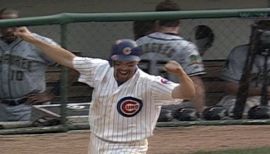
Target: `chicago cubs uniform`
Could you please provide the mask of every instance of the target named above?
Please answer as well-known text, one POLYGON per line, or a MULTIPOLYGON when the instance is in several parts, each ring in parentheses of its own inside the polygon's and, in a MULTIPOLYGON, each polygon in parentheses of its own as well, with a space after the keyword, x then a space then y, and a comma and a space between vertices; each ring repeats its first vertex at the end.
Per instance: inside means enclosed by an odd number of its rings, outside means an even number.
MULTIPOLYGON (((0 121, 28 120, 30 120, 31 114, 31 106, 23 103, 28 99, 23 97, 28 94, 35 93, 44 92, 46 87, 45 80, 45 72, 47 65, 52 64, 52 62, 46 56, 41 53, 40 49, 29 43, 17 38, 16 40, 9 44, 0 39, 0 101, 0 121)), ((49 38, 46 38, 36 34, 34 36, 47 42, 51 44, 57 44, 49 38)))
POLYGON ((138 65, 142 51, 137 45, 135 41, 128 39, 117 40, 113 45, 109 61, 93 58, 85 58, 76 56, 69 51, 60 47, 54 46, 37 39, 31 35, 31 32, 26 28, 22 26, 15 34, 41 48, 44 53, 64 66, 77 70, 80 74, 79 81, 85 83, 94 88, 92 95, 92 101, 90 106, 89 117, 90 127, 92 132, 89 147, 89 153, 96 154, 145 154, 148 148, 147 137, 151 136, 159 115, 161 105, 173 103, 181 101, 181 98, 192 99, 195 94, 195 88, 193 82, 183 70, 180 64, 174 61, 170 61, 164 66, 167 71, 179 77, 182 81, 181 85, 167 80, 159 76, 155 76, 147 74, 138 68, 138 65))
POLYGON ((152 135, 160 110, 161 105, 173 103, 181 100, 172 98, 171 93, 174 88, 177 84, 160 77, 147 74, 138 68, 133 77, 121 85, 119 87, 115 80, 114 75, 114 69, 107 61, 99 59, 76 57, 73 62, 74 68, 80 72, 79 81, 87 84, 90 86, 94 87, 93 95, 89 115, 90 126, 92 134, 91 137, 90 149, 92 154, 107 153, 115 154, 130 153, 145 153, 147 149, 147 142, 146 138, 152 135), (98 147, 103 147, 97 152, 98 147))
MULTIPOLYGON (((243 69, 245 65, 246 57, 247 54, 249 49, 249 45, 241 45, 236 47, 230 52, 222 73, 221 78, 224 80, 238 83, 240 80, 243 73, 243 69)), ((261 88, 263 83, 263 75, 264 61, 264 57, 261 55, 256 55, 253 66, 251 71, 250 86, 251 87, 256 87, 261 88)), ((233 110, 236 99, 236 97, 231 95, 227 95, 217 104, 222 105, 229 111, 230 115, 234 114, 233 113, 233 110)), ((260 97, 258 96, 247 97, 246 106, 243 115, 247 117, 248 110, 252 107, 260 104, 260 97)), ((268 69, 267 73, 268 72, 270 71, 270 59, 268 59, 267 63, 268 69)))

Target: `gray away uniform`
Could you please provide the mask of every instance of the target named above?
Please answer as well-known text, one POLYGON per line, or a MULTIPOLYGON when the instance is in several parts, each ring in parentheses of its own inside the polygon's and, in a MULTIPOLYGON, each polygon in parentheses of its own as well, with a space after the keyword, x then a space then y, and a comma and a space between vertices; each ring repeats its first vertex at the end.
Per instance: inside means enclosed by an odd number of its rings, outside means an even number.
MULTIPOLYGON (((46 67, 53 62, 43 55, 40 50, 33 45, 22 40, 18 38, 10 44, 6 44, 4 41, 0 40, 0 101, 0 121, 30 120, 31 106, 21 103, 24 96, 31 93, 35 93, 44 92, 46 88, 45 75, 46 67), (9 105, 3 102, 8 102, 13 101, 18 102, 18 104, 9 105)), ((50 39, 34 34, 36 38, 37 37, 51 44, 57 44, 50 39)))
MULTIPOLYGON (((155 75, 160 75, 174 82, 178 82, 178 80, 175 76, 167 74, 163 69, 163 65, 167 63, 170 60, 174 60, 178 62, 189 76, 193 76, 205 74, 204 68, 201 57, 196 46, 191 42, 188 41, 177 35, 157 32, 156 32, 140 38, 136 41, 140 47, 142 47, 144 53, 141 57, 140 68, 149 73, 155 75)), ((191 103, 187 103, 189 107, 191 103)), ((180 106, 185 106, 185 103, 180 106)), ((175 108, 172 105, 171 108, 175 108)))
MULTIPOLYGON (((221 78, 224 80, 233 82, 237 83, 240 81, 243 71, 249 46, 247 45, 241 45, 234 48, 229 55, 227 61, 223 70, 221 78)), ((254 63, 251 72, 251 78, 250 87, 257 87, 261 88, 262 87, 263 79, 263 71, 264 57, 260 55, 257 55, 254 61, 254 63)), ((225 106, 229 111, 231 116, 233 111, 235 100, 236 102, 236 97, 231 95, 227 95, 217 104, 225 106)), ((243 114, 246 116, 248 111, 252 106, 260 104, 260 97, 258 96, 254 96, 252 97, 248 97, 247 100, 245 109, 243 114)), ((270 70, 270 58, 267 63, 268 69, 268 73, 270 70)))

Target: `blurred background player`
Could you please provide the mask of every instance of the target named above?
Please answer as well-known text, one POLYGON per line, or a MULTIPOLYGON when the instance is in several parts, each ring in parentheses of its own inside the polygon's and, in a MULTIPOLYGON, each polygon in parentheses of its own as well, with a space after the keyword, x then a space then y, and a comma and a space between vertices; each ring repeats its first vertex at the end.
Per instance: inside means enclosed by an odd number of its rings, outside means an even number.
MULTIPOLYGON (((204 68, 201 57, 196 46, 193 43, 186 40, 179 36, 180 24, 180 20, 157 20, 155 24, 154 32, 138 39, 137 40, 138 45, 141 47, 144 53, 142 56, 140 67, 145 71, 151 74, 157 75, 161 75, 169 80, 177 82, 177 79, 163 71, 161 66, 170 60, 174 60, 181 64, 184 70, 190 77, 193 81, 195 85, 196 89, 196 95, 193 100, 192 99, 193 104, 188 101, 180 105, 174 106, 176 105, 164 106, 161 108, 166 109, 170 109, 175 110, 184 107, 195 107, 198 113, 202 112, 205 106, 205 91, 203 82, 200 76, 205 74, 204 68)), ((177 3, 170 0, 166 0, 159 3, 156 7, 155 11, 180 11, 180 8, 177 3)))
POLYGON ((137 67, 140 60, 141 50, 137 45, 135 41, 127 39, 117 40, 113 45, 110 61, 94 58, 79 57, 64 49, 54 45, 49 44, 35 37, 25 28, 20 28, 16 34, 31 43, 42 49, 45 54, 60 64, 76 70, 80 72, 79 81, 85 83, 94 88, 93 97, 90 108, 89 117, 91 132, 91 139, 89 149, 89 153, 96 154, 100 153, 107 154, 130 153, 145 154, 148 148, 147 138, 153 135, 153 131, 159 115, 160 109, 160 105, 178 102, 182 99, 192 99, 195 93, 195 88, 191 79, 186 74, 178 63, 174 61, 170 61, 165 65, 165 69, 170 73, 176 75, 181 82, 181 84, 171 82, 159 76, 155 76, 147 74, 137 67))
MULTIPOLYGON (((17 29, 17 27, 4 27, 0 29, 1 36, 0 39, 0 121, 26 121, 30 120, 31 116, 31 106, 34 104, 40 104, 48 102, 54 98, 54 93, 45 90, 46 86, 45 81, 45 72, 46 68, 49 64, 53 64, 53 62, 43 54, 40 51, 40 49, 29 43, 17 37, 14 33, 17 29)), ((13 9, 6 8, 1 10, 0 11, 0 19, 13 19, 19 17, 18 11, 13 9)), ((34 36, 43 40, 51 44, 57 45, 56 43, 50 39, 34 34, 34 36)))
MULTIPOLYGON (((239 45, 232 49, 228 57, 225 65, 223 70, 221 78, 225 81, 225 86, 224 90, 226 95, 218 104, 223 106, 229 111, 229 115, 232 116, 238 90, 240 85, 239 84, 242 75, 250 45, 251 44, 242 44, 244 45, 239 45)), ((263 78, 264 70, 264 56, 261 54, 256 54, 254 62, 251 71, 251 76, 249 86, 248 97, 246 102, 246 106, 243 114, 246 117, 248 113, 249 109, 256 105, 260 105, 261 99, 262 89, 264 77, 263 78)), ((270 20, 261 20, 254 23, 263 28, 270 28, 270 20)), ((268 71, 268 77, 269 79, 270 65, 270 59, 268 59, 267 64, 268 68, 267 73, 268 71)), ((270 98, 270 85, 268 81, 268 91, 267 93, 268 97, 268 101, 270 98)), ((269 39, 270 41, 270 38, 266 38, 269 39)), ((259 52, 260 51, 254 51, 259 52)))
POLYGON ((198 25, 194 27, 192 32, 195 33, 190 37, 192 38, 188 38, 188 40, 193 42, 196 45, 201 56, 205 56, 204 55, 213 44, 215 39, 215 35, 211 27, 210 27, 206 25, 198 25))

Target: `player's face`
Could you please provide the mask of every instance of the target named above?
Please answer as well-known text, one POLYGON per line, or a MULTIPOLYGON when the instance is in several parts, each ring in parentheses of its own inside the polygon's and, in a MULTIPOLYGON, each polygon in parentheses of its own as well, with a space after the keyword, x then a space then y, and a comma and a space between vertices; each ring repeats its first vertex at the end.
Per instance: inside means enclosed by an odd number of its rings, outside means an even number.
POLYGON ((114 73, 115 79, 119 82, 124 82, 128 80, 133 76, 137 69, 137 66, 138 62, 136 61, 125 62, 123 61, 114 61, 113 63, 114 69, 114 73))
MULTIPOLYGON (((13 42, 17 38, 14 34, 14 32, 15 32, 17 28, 15 27, 4 27, 6 28, 1 28, 0 31, 2 36, 1 37, 5 42, 9 43, 13 42)), ((1 14, 1 19, 11 19, 16 18, 19 16, 16 14, 3 14, 2 16, 1 14)))

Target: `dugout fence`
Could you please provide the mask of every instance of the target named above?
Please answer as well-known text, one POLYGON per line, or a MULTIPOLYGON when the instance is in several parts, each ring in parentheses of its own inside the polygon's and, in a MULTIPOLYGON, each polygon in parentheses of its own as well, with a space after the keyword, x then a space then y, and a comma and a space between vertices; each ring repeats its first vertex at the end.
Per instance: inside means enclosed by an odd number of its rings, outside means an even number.
MULTIPOLYGON (((0 27, 13 26, 28 26, 34 32, 46 36, 55 40, 62 46, 83 56, 88 56, 100 58, 106 58, 109 54, 111 45, 116 39, 125 38, 134 38, 133 29, 133 21, 150 21, 162 19, 181 19, 181 27, 180 34, 186 39, 192 40, 194 33, 194 28, 198 25, 207 25, 212 29, 215 35, 215 39, 213 44, 202 57, 206 61, 224 61, 233 47, 240 44, 248 43, 250 32, 250 26, 256 19, 267 19, 270 13, 270 8, 255 9, 241 9, 219 10, 174 11, 168 12, 130 12, 108 13, 64 13, 50 16, 30 17, 15 19, 0 20, 0 27)), ((58 101, 54 102, 60 104, 61 125, 51 127, 33 128, 31 122, 4 123, 0 123, 5 129, 1 130, 2 134, 18 133, 20 132, 27 133, 35 132, 66 131, 72 129, 82 129, 89 128, 86 119, 76 124, 76 120, 68 118, 67 109, 70 94, 67 83, 68 73, 67 68, 61 68, 61 94, 58 101)), ((270 120, 224 120, 220 121, 200 121, 186 122, 182 121, 170 123, 159 123, 158 126, 178 126, 201 125, 248 124, 268 124, 270 120)), ((77 102, 89 102, 91 98, 85 99, 77 99, 77 102)), ((219 67, 215 69, 213 74, 218 78, 217 70, 219 67)), ((75 92, 82 92, 79 89, 75 92)), ((219 92, 219 97, 223 94, 219 92)), ((210 104, 216 102, 207 102, 210 104)), ((218 96, 215 101, 218 101, 218 96)))

